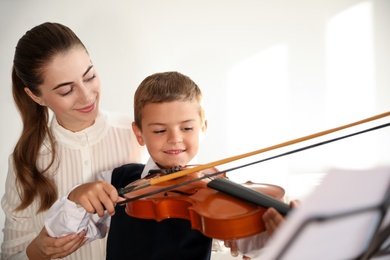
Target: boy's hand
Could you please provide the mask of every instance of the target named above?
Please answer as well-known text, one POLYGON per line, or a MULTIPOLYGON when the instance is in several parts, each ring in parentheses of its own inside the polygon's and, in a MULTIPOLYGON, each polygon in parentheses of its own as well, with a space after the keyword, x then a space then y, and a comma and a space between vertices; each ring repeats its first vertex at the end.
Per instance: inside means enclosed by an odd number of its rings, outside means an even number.
MULTIPOLYGON (((238 246, 237 245, 237 241, 235 240, 224 240, 224 243, 225 247, 230 248, 230 250, 231 256, 235 257, 239 256, 238 246)), ((243 255, 242 258, 244 260, 250 260, 251 258, 247 256, 243 255)))
POLYGON ((69 194, 68 199, 82 206, 87 212, 92 214, 97 213, 101 218, 104 214, 105 209, 112 216, 115 212, 115 203, 116 203, 124 199, 119 197, 118 193, 115 187, 109 183, 105 181, 101 181, 97 182, 93 182, 87 183, 81 185, 76 188, 69 194))
MULTIPOLYGON (((282 215, 273 208, 269 208, 263 215, 263 219, 266 229, 267 232, 270 236, 273 235, 280 225, 280 224, 284 222, 285 219, 283 215, 282 215)), ((294 200, 290 202, 290 207, 293 208, 298 206, 299 202, 298 200, 294 200)))

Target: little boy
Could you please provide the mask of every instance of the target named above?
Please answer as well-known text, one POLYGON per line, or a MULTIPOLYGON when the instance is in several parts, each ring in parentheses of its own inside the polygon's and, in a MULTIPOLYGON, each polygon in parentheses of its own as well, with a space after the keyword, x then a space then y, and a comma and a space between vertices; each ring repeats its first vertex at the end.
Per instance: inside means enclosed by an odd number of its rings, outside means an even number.
POLYGON ((154 220, 134 218, 126 214, 124 205, 114 207, 114 203, 124 200, 118 196, 117 189, 125 187, 132 182, 143 178, 148 175, 150 170, 159 169, 168 169, 173 167, 190 165, 198 152, 201 135, 206 131, 207 123, 202 105, 202 93, 198 86, 188 77, 177 72, 154 73, 142 81, 134 96, 134 115, 133 130, 140 145, 146 145, 150 158, 146 165, 140 164, 129 164, 116 168, 111 172, 102 173, 102 177, 105 181, 83 184, 73 189, 66 198, 61 198, 50 210, 47 216, 46 227, 50 236, 60 236, 65 234, 76 233, 86 230, 89 240, 104 237, 109 225, 109 231, 107 243, 107 259, 159 259, 180 259, 209 260, 211 256, 211 245, 212 239, 205 236, 199 231, 191 229, 190 220, 171 218, 159 222, 154 220), (111 224, 109 224, 109 215, 111 215, 111 224), (75 223, 72 228, 71 222, 75 223))

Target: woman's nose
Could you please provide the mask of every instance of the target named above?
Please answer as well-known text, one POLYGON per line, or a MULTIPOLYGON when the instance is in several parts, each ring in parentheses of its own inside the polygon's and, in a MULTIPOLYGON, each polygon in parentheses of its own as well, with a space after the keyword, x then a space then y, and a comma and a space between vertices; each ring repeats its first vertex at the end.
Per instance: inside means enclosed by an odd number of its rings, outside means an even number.
POLYGON ((94 98, 93 91, 91 90, 86 86, 82 83, 81 82, 79 89, 79 99, 83 102, 88 103, 92 101, 93 101, 93 96, 94 98))

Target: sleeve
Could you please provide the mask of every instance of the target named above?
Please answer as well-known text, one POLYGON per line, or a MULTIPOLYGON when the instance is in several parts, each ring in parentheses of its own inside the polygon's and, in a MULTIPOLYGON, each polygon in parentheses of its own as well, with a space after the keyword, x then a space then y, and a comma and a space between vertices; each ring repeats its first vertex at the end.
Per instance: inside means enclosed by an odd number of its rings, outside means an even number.
POLYGON ((257 258, 261 256, 261 251, 264 247, 268 239, 268 235, 265 231, 258 234, 245 238, 240 239, 236 240, 237 244, 238 251, 244 255, 251 257, 251 259, 259 259, 257 258))
POLYGON ((28 210, 14 211, 21 202, 16 185, 16 178, 13 166, 12 156, 10 156, 8 162, 9 167, 5 185, 5 192, 2 198, 1 203, 2 208, 5 215, 5 221, 3 231, 4 238, 1 247, 1 259, 5 260, 28 259, 25 251, 27 247, 38 234, 34 231, 33 224, 33 216, 31 216, 28 210))
MULTIPOLYGON (((82 207, 67 199, 68 195, 66 195, 55 202, 46 214, 45 222, 45 226, 49 235, 52 237, 60 237, 72 234, 79 233, 84 230, 86 231, 86 236, 88 239, 87 243, 97 239, 103 238, 106 234, 110 221, 110 216, 107 212, 101 219, 97 214, 90 214, 82 207)), ((77 187, 76 185, 72 190, 77 187)))
POLYGON ((111 183, 112 170, 108 170, 110 171, 105 171, 98 173, 97 178, 98 182, 99 181, 103 180, 109 183, 111 183))

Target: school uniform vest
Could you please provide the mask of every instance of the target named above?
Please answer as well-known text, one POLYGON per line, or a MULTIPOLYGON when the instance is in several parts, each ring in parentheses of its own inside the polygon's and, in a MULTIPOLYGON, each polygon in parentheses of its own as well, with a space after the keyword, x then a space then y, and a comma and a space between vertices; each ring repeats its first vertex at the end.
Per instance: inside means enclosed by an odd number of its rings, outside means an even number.
MULTIPOLYGON (((209 260, 211 256, 211 239, 205 236, 198 231, 191 229, 190 221, 182 219, 167 219, 160 222, 153 220, 141 219, 130 217, 125 211, 125 206, 117 206, 115 215, 112 216, 107 245, 107 260, 135 259, 158 260, 209 260)), ((121 188, 126 186, 132 182, 139 179, 143 170, 146 165, 140 164, 128 164, 113 170, 111 182, 116 188, 121 188)))

